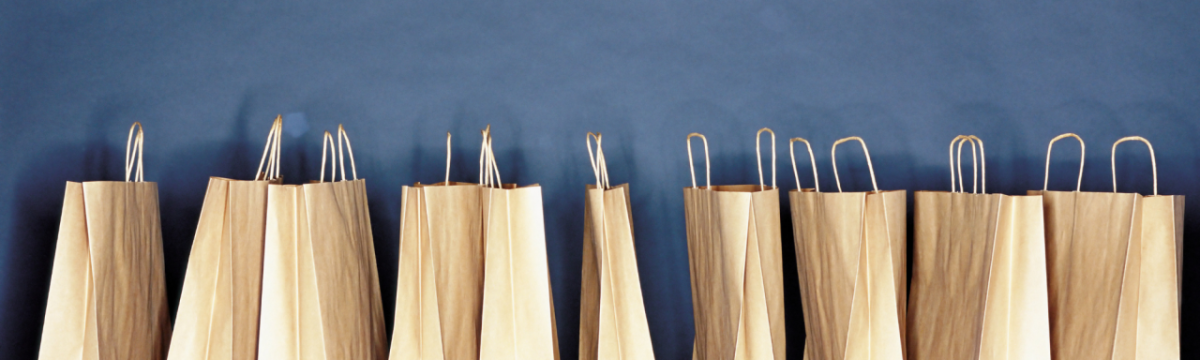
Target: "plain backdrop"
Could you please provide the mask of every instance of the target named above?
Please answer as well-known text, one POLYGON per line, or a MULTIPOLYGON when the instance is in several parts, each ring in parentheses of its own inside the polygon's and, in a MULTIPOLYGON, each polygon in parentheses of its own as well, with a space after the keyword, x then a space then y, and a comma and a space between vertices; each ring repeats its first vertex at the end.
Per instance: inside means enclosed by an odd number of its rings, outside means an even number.
MULTIPOLYGON (((159 183, 168 290, 174 315, 208 176, 251 178, 273 117, 287 116, 282 169, 287 183, 302 183, 318 177, 320 133, 344 123, 353 142, 358 176, 367 179, 372 224, 389 333, 395 297, 401 185, 444 179, 446 131, 454 134, 451 180, 476 181, 480 130, 490 123, 503 180, 542 185, 549 261, 563 358, 577 354, 584 185, 594 181, 584 144, 586 131, 602 131, 612 183, 630 183, 638 262, 655 353, 659 359, 689 359, 693 328, 681 188, 691 185, 684 136, 697 131, 709 137, 713 184, 758 183, 753 133, 764 126, 777 132, 776 180, 785 191, 796 187, 787 152, 787 137, 813 140, 823 191, 835 190, 829 146, 843 136, 861 135, 869 146, 881 189, 947 190, 947 143, 957 134, 975 134, 986 140, 988 191, 1015 194, 1042 187, 1047 140, 1059 133, 1078 132, 1088 143, 1082 190, 1111 191, 1110 145, 1122 135, 1143 135, 1156 145, 1159 193, 1188 195, 1183 317, 1184 358, 1200 356, 1197 334, 1200 255, 1192 240, 1200 239, 1200 37, 1200 2, 1188 0, 1012 1, 526 1, 1 1, 0 6, 0 355, 7 359, 33 359, 40 339, 65 181, 121 180, 126 130, 134 120, 145 124, 145 180, 159 183)), ((800 359, 804 338, 788 207, 781 194, 789 358, 800 359)), ((1120 190, 1150 192, 1152 175, 1145 146, 1133 142, 1117 151, 1120 190)), ((1080 154, 1075 142, 1062 142, 1051 162, 1051 189, 1073 188, 1080 154)), ((865 191, 871 185, 861 150, 852 144, 838 151, 843 188, 865 191)), ((806 154, 798 154, 801 185, 813 186, 806 154)), ((770 161, 764 137, 764 166, 770 161)))

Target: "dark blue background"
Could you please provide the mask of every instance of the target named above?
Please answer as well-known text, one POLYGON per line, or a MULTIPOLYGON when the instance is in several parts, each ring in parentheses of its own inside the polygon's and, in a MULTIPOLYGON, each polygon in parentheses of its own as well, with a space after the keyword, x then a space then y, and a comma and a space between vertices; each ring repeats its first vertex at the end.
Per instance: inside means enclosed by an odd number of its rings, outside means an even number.
MULTIPOLYGON (((543 185, 548 251, 562 353, 568 359, 577 354, 583 187, 593 179, 583 142, 585 131, 603 131, 612 181, 631 183, 639 264, 656 355, 663 359, 688 359, 693 335, 681 189, 690 184, 683 137, 692 131, 708 134, 715 184, 757 183, 753 132, 767 125, 779 133, 779 185, 794 188, 784 139, 800 135, 814 141, 824 189, 834 189, 829 157, 833 139, 862 135, 872 150, 880 186, 887 189, 947 189, 945 146, 955 134, 977 134, 987 141, 990 190, 1016 195, 1041 186, 1046 142, 1059 132, 1077 132, 1089 143, 1083 190, 1110 191, 1109 147, 1119 136, 1146 135, 1157 147, 1161 193, 1188 195, 1187 243, 1200 239, 1200 148, 1200 1, 1039 1, 491 1, 2 1, 0 10, 0 354, 7 359, 33 359, 39 341, 65 181, 120 179, 127 126, 138 120, 146 125, 146 180, 159 182, 169 291, 174 310, 208 176, 251 177, 269 123, 278 112, 305 119, 311 130, 284 139, 283 173, 290 184, 317 177, 321 131, 345 123, 354 142, 359 175, 366 178, 389 331, 394 300, 401 185, 443 179, 445 131, 456 134, 453 180, 475 181, 479 129, 491 123, 503 179, 543 185)), ((799 360, 804 337, 786 202, 783 217, 789 354, 799 360)), ((1118 158, 1123 191, 1150 191, 1150 169, 1143 146, 1131 144, 1118 158)), ((1196 335, 1199 258, 1196 245, 1187 246, 1183 319, 1185 341, 1196 335)), ((1065 142, 1055 157, 1052 188, 1073 188, 1079 147, 1065 142)), ((859 149, 845 146, 840 165, 849 187, 862 191, 870 185, 859 149)), ((1184 341, 1184 357, 1200 355, 1200 346, 1184 341)), ((813 184, 802 160, 801 181, 813 184)))

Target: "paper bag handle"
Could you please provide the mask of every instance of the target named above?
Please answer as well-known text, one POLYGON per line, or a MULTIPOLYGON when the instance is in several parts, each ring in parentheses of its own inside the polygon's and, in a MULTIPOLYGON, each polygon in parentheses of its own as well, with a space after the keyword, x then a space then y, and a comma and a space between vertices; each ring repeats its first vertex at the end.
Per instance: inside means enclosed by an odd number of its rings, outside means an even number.
POLYGON ((608 177, 605 158, 603 153, 602 146, 601 133, 596 133, 588 132, 586 138, 586 143, 590 160, 597 182, 597 187, 603 189, 607 189, 611 186, 608 177), (595 153, 593 153, 591 142, 593 138, 596 140, 595 153))
POLYGON ((694 163, 691 146, 691 137, 698 137, 703 141, 705 152, 706 168, 706 187, 711 190, 711 179, 709 154, 707 141, 703 134, 695 133, 690 133, 686 138, 688 152, 689 166, 691 173, 693 188, 697 187, 696 179, 694 169, 694 163))
MULTIPOLYGON (((961 184, 962 180, 961 171, 961 166, 958 167, 957 181, 956 183, 955 162, 955 145, 961 141, 965 141, 966 135, 957 135, 950 143, 948 152, 949 160, 950 185, 951 185, 950 193, 961 192, 963 188, 961 184), (956 184, 958 190, 956 192, 956 184)), ((961 154, 959 157, 959 164, 961 164, 961 154)))
POLYGON ((757 132, 756 137, 756 152, 759 176, 760 178, 760 190, 765 190, 765 185, 763 177, 763 168, 761 162, 761 134, 764 132, 769 132, 771 136, 771 159, 772 181, 772 187, 776 188, 776 162, 775 139, 775 133, 768 128, 764 127, 757 132))
POLYGON ((134 122, 130 129, 127 139, 127 145, 125 157, 125 181, 129 181, 132 173, 134 182, 140 182, 144 181, 143 174, 143 159, 144 139, 143 128, 140 122, 134 122), (133 171, 136 166, 136 173, 133 171), (135 127, 136 129, 136 138, 135 135, 135 127))
MULTIPOLYGON (((986 194, 986 155, 984 147, 984 142, 978 137, 974 135, 969 135, 968 139, 972 140, 973 160, 974 162, 974 145, 977 141, 979 148, 979 168, 980 193, 986 194)), ((973 171, 973 190, 974 188, 974 169, 973 171)), ((960 170, 961 168, 961 155, 960 157, 960 170)))
POLYGON ((486 141, 487 173, 487 182, 485 186, 493 185, 498 188, 502 188, 503 184, 498 170, 498 166, 494 154, 492 144, 492 139, 489 134, 486 141))
POLYGON ((268 135, 262 156, 258 168, 255 173, 255 180, 271 180, 279 177, 280 157, 280 138, 282 127, 282 118, 279 114, 274 121, 268 135), (266 166, 266 172, 263 172, 264 163, 266 166))
POLYGON ((481 161, 480 184, 482 186, 489 187, 494 185, 498 188, 502 187, 502 183, 492 148, 492 139, 490 135, 490 125, 482 131, 483 141, 481 148, 481 161))
POLYGON ((485 178, 486 151, 488 131, 491 129, 489 124, 488 127, 481 131, 481 138, 482 136, 480 151, 478 177, 480 186, 484 184, 485 178))
POLYGON ((335 152, 336 152, 336 146, 334 142, 333 137, 329 131, 325 131, 323 135, 322 144, 322 154, 319 179, 319 182, 324 182, 324 172, 326 161, 326 157, 327 151, 331 156, 328 157, 332 160, 331 167, 331 181, 336 181, 336 166, 337 160, 335 152))
POLYGON ((342 150, 342 142, 345 141, 345 149, 348 154, 352 168, 352 172, 353 180, 358 180, 356 170, 352 148, 347 134, 342 124, 338 124, 338 139, 337 143, 338 147, 338 154, 341 172, 342 181, 346 181, 346 175, 344 170, 345 160, 342 150))
POLYGON ((797 188, 798 191, 802 190, 798 175, 794 153, 794 142, 799 141, 805 143, 809 153, 813 172, 815 187, 816 192, 820 192, 819 187, 819 181, 817 171, 817 166, 815 162, 815 157, 810 143, 805 139, 797 137, 789 140, 789 152, 791 156, 793 170, 797 188))
POLYGON ((958 135, 950 144, 951 187, 951 192, 955 192, 955 168, 957 168, 958 186, 958 192, 965 192, 965 182, 962 172, 962 147, 968 140, 971 144, 973 166, 972 170, 973 178, 973 187, 972 194, 981 193, 986 194, 986 166, 985 153, 982 140, 976 136, 972 135, 958 135), (954 150, 956 142, 958 146, 957 165, 955 165, 955 152, 954 150), (978 187, 982 181, 982 188, 978 187), (975 149, 978 144, 978 151, 975 149))
POLYGON ((447 136, 446 141, 447 154, 446 161, 446 166, 444 186, 449 186, 450 184, 449 179, 451 167, 451 158, 452 152, 451 141, 452 137, 450 132, 448 131, 446 135, 447 136))
POLYGON ((488 159, 488 152, 490 144, 489 142, 490 138, 490 123, 481 132, 482 141, 481 142, 479 166, 479 184, 482 186, 490 185, 492 169, 490 167, 492 163, 488 159))
POLYGON ((838 175, 836 163, 836 147, 841 143, 853 140, 859 141, 862 146, 866 160, 868 164, 868 167, 871 178, 874 191, 879 191, 877 184, 875 175, 869 153, 864 141, 860 137, 854 136, 838 139, 833 145, 831 155, 835 176, 835 181, 838 187, 838 191, 842 193, 842 188, 840 184, 840 179, 838 175))
POLYGON ((1113 144, 1111 159, 1113 179, 1113 193, 1117 192, 1117 185, 1115 163, 1115 152, 1118 145, 1123 142, 1134 140, 1140 141, 1146 144, 1149 150, 1152 166, 1154 186, 1153 187, 1153 193, 1156 197, 1158 195, 1157 180, 1157 167, 1155 157, 1154 150, 1150 142, 1145 138, 1138 136, 1129 136, 1120 139, 1113 144))
POLYGON ((1053 138, 1050 142, 1048 146, 1045 169, 1045 176, 1043 190, 1044 191, 1048 190, 1049 167, 1050 165, 1051 153, 1054 142, 1067 137, 1073 137, 1079 141, 1081 148, 1081 160, 1079 174, 1078 176, 1076 192, 1080 191, 1086 154, 1084 141, 1077 135, 1073 133, 1065 133, 1053 138))

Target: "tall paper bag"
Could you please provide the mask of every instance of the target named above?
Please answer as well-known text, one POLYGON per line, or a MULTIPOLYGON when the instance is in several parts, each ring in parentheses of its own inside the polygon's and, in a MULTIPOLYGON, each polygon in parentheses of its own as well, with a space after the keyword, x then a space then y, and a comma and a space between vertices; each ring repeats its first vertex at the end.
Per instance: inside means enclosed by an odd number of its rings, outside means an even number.
MULTIPOLYGON (((479 338, 483 292, 483 220, 480 184, 450 182, 448 165, 445 182, 437 184, 417 184, 403 187, 398 284, 395 311, 396 317, 389 359, 467 359, 479 357, 479 338)), ((450 158, 450 133, 447 133, 447 165, 450 158)))
MULTIPOLYGON (((1029 193, 1043 195, 1045 210, 1052 355, 1056 359, 1179 359, 1179 306, 1182 241, 1183 196, 1158 196, 1156 183, 1153 196, 1116 192, 1115 161, 1114 157, 1114 192, 1080 192, 1083 164, 1082 158, 1076 192, 1036 190, 1029 193)), ((1068 136, 1079 140, 1082 150, 1085 144, 1077 135, 1068 133, 1051 139, 1047 154, 1047 171, 1053 143, 1068 136)), ((1117 144, 1130 140, 1148 141, 1139 137, 1128 137, 1113 144, 1114 154, 1117 144)))
POLYGON ((74 359, 109 360, 128 359, 164 359, 170 338, 171 329, 166 297, 160 217, 156 184, 143 180, 142 159, 144 138, 141 123, 134 123, 127 141, 125 181, 67 182, 63 210, 39 354, 39 360, 74 359))
POLYGON ((168 360, 242 359, 256 359, 262 274, 262 261, 266 221, 267 185, 279 181, 279 147, 282 119, 277 117, 271 129, 255 181, 241 181, 216 177, 210 178, 188 264, 169 353, 168 360), (266 172, 262 171, 265 162, 266 172))
POLYGON ((913 272, 908 311, 908 359, 1049 359, 1050 354, 1044 235, 1041 196, 1012 196, 986 193, 986 163, 982 140, 972 136, 959 136, 950 143, 951 191, 915 191, 915 234, 913 254, 913 272), (961 167, 962 145, 970 141, 974 158, 976 142, 981 155, 973 173, 972 192, 966 192, 961 167), (954 147, 958 143, 958 188, 955 192, 954 147))
POLYGON ((559 359, 558 348, 545 238, 540 185, 520 187, 502 185, 491 146, 490 132, 485 131, 486 167, 482 198, 484 202, 484 225, 483 232, 485 240, 484 289, 480 343, 480 359, 559 359))
POLYGON ((807 333, 805 357, 811 359, 903 359, 906 298, 906 231, 905 190, 879 191, 866 145, 860 137, 851 137, 837 140, 833 146, 834 173, 837 180, 836 145, 855 139, 862 144, 875 190, 868 192, 842 192, 839 178, 837 193, 802 190, 790 191, 799 276, 807 333))
MULTIPOLYGON (((695 328, 693 359, 782 359, 786 357, 786 340, 783 305, 781 237, 779 220, 778 191, 774 183, 774 133, 764 127, 757 133, 770 132, 772 137, 772 187, 767 187, 763 181, 760 156, 760 185, 711 186, 711 174, 706 174, 706 187, 698 187, 692 170, 693 187, 684 188, 684 197, 695 328)), ((693 133, 688 135, 689 162, 692 158, 690 140, 693 136, 701 138, 705 145, 706 165, 708 170, 708 147, 704 135, 693 133)))
MULTIPOLYGON (((319 182, 301 185, 268 185, 266 244, 264 250, 263 290, 260 339, 258 347, 259 359, 386 359, 386 340, 372 237, 367 209, 365 181, 357 178, 348 139, 339 125, 338 145, 332 146, 337 154, 333 161, 335 170, 340 166, 342 181, 323 182, 323 172, 319 182), (347 180, 341 144, 345 139, 355 180, 347 180)), ((325 144, 333 144, 332 136, 326 131, 325 144)))
POLYGON ((635 252, 628 184, 613 186, 609 185, 606 164, 599 134, 588 133, 588 149, 597 183, 586 187, 584 231, 580 329, 580 359, 654 359, 642 295, 635 252), (596 138, 596 150, 593 156, 590 144, 592 138, 596 138))

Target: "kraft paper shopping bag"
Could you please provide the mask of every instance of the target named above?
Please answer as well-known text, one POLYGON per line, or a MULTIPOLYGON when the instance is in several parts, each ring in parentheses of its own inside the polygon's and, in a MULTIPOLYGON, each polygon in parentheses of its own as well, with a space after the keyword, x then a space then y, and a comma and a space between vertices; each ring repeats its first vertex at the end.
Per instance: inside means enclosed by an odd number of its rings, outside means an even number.
MULTIPOLYGON (((757 133, 770 132, 772 137, 772 187, 765 186, 759 153, 760 185, 741 185, 711 186, 711 174, 706 174, 706 187, 698 187, 692 170, 693 187, 684 188, 684 196, 694 316, 696 331, 693 359, 782 359, 786 357, 786 342, 782 288, 782 262, 778 194, 775 184, 774 133, 764 127, 757 133)), ((692 160, 690 138, 699 136, 705 145, 706 170, 709 169, 707 140, 700 133, 688 134, 689 161, 692 160)))
POLYGON ((142 157, 144 137, 140 123, 134 123, 129 134, 125 159, 125 181, 68 182, 66 189, 39 357, 44 360, 73 359, 113 360, 122 359, 164 359, 170 338, 171 329, 166 296, 161 227, 156 183, 144 182, 142 157))
POLYGON ((834 142, 832 154, 839 193, 830 193, 804 189, 790 192, 797 257, 807 333, 805 357, 809 359, 904 359, 904 346, 906 285, 906 229, 905 190, 879 191, 867 147, 860 137, 849 137, 834 142), (852 140, 861 142, 875 191, 865 192, 842 192, 836 165, 836 146, 852 140))
POLYGON ((986 157, 982 141, 974 136, 958 136, 950 144, 951 191, 915 191, 913 272, 908 311, 908 354, 911 359, 1050 359, 1049 329, 1043 220, 1040 196, 1012 196, 986 193, 986 157), (972 143, 972 157, 976 157, 975 144, 979 146, 978 162, 973 167, 973 186, 967 193, 961 165, 962 145, 968 142, 972 143), (958 144, 957 191, 954 155, 958 144))
POLYGON ((596 185, 587 185, 585 196, 583 258, 581 294, 580 339, 580 359, 653 359, 654 357, 642 295, 634 244, 632 212, 629 195, 629 184, 609 185, 601 134, 588 133, 587 143, 596 185), (596 149, 593 155, 590 143, 592 138, 596 139, 596 149))

